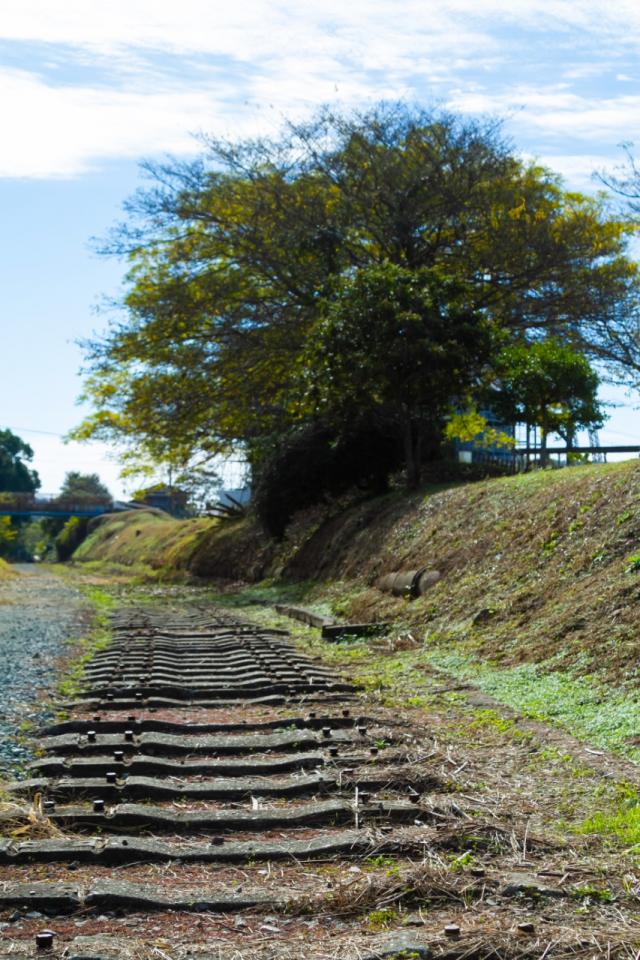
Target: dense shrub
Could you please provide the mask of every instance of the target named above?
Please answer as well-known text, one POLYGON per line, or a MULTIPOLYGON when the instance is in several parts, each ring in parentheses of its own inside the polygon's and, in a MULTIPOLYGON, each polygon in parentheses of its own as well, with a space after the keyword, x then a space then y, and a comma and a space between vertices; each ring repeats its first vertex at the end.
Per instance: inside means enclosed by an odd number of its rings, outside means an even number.
POLYGON ((401 466, 401 451, 397 436, 386 424, 362 420, 354 422, 348 430, 338 433, 330 426, 317 422, 306 425, 288 436, 261 466, 254 492, 254 501, 259 519, 268 533, 278 538, 282 537, 288 521, 296 511, 355 487, 377 494, 387 491, 389 475, 401 466))

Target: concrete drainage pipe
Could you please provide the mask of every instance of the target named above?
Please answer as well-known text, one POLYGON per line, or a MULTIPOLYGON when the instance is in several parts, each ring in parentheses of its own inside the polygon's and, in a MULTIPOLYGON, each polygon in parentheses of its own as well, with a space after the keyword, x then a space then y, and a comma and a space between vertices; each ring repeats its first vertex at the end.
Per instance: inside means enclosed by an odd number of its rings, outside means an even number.
POLYGON ((432 586, 441 579, 441 574, 437 571, 424 567, 417 570, 401 571, 384 575, 376 581, 376 587, 384 592, 390 593, 395 596, 404 596, 412 599, 421 596, 432 586))

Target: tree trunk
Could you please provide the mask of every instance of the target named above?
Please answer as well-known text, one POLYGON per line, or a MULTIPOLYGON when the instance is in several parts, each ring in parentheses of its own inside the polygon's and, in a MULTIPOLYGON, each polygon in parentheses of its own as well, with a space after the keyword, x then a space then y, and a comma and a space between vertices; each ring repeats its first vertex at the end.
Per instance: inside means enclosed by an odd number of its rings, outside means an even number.
POLYGON ((422 439, 420 427, 406 415, 403 424, 403 443, 406 477, 406 485, 409 490, 414 490, 419 486, 421 478, 421 465, 422 439))
POLYGON ((575 434, 572 428, 567 429, 566 442, 567 448, 566 461, 567 465, 571 465, 571 455, 572 449, 574 445, 575 439, 575 434))
POLYGON ((548 464, 547 441, 547 422, 545 417, 543 416, 541 426, 541 434, 540 457, 540 462, 542 467, 546 467, 548 464))

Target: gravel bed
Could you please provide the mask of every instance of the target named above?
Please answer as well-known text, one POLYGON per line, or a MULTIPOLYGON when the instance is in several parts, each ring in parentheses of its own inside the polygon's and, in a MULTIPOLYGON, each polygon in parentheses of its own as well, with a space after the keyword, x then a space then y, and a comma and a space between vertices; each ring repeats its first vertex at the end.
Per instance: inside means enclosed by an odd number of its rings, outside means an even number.
POLYGON ((20 775, 21 769, 32 757, 28 748, 18 740, 20 724, 26 720, 39 722, 49 718, 50 712, 42 695, 56 682, 55 662, 65 651, 65 641, 83 635, 88 619, 87 602, 80 590, 36 564, 18 564, 14 566, 19 576, 0 582, 0 778, 14 778, 20 775))

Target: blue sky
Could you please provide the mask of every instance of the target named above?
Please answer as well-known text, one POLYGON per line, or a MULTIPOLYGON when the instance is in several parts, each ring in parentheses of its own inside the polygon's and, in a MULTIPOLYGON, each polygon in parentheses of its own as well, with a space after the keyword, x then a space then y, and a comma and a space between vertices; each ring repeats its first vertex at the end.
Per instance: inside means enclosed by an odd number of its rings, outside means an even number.
MULTIPOLYGON (((193 133, 208 131, 235 137, 274 130, 285 116, 304 116, 321 103, 332 102, 345 108, 387 98, 442 104, 469 114, 499 114, 516 148, 561 172, 570 188, 596 190, 592 172, 621 162, 620 142, 640 142, 640 7, 628 0, 611 3, 570 0, 301 0, 222 2, 218 0, 109 0, 3 0, 0 21, 0 210, 3 372, 0 381, 0 426, 10 426, 33 445, 45 490, 57 490, 66 470, 98 471, 115 492, 121 492, 117 465, 101 445, 64 446, 59 438, 83 416, 75 400, 80 392, 82 353, 75 342, 105 325, 94 309, 102 296, 116 295, 124 267, 93 254, 89 238, 103 235, 119 216, 121 204, 139 183, 138 160, 168 153, 186 156, 196 150, 193 133)), ((640 442, 635 410, 621 393, 607 392, 626 405, 615 409, 601 437, 609 443, 640 442)))

